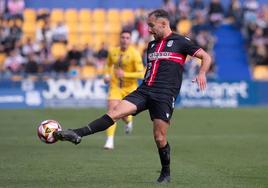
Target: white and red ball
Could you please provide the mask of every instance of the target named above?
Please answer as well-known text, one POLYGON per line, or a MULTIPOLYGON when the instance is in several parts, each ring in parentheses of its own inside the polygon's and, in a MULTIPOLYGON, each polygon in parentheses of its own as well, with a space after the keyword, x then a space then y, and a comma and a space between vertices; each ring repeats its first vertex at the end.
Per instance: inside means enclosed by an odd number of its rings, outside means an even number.
POLYGON ((42 142, 49 144, 55 143, 57 141, 53 136, 53 132, 56 131, 61 131, 62 129, 60 125, 57 121, 53 120, 44 120, 46 121, 42 121, 40 125, 38 126, 37 131, 38 136, 42 142))

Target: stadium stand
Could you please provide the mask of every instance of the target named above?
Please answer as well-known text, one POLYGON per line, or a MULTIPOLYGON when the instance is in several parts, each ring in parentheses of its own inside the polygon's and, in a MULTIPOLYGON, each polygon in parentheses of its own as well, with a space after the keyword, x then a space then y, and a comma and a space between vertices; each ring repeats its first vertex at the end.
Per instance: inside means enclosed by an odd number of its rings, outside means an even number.
MULTIPOLYGON (((92 7, 84 6, 82 0, 77 7, 74 2, 69 6, 70 1, 64 5, 59 6, 60 0, 56 3, 47 2, 46 6, 42 3, 38 5, 34 2, 30 2, 26 0, 26 7, 23 13, 23 21, 19 19, 11 20, 1 19, 1 24, 3 32, 7 28, 15 31, 15 36, 11 43, 14 47, 14 40, 18 43, 16 48, 20 49, 24 45, 28 38, 30 38, 40 45, 42 50, 35 55, 37 56, 44 53, 48 57, 51 67, 56 59, 65 55, 70 47, 74 45, 82 51, 86 45, 89 45, 96 55, 104 42, 109 47, 117 45, 119 41, 119 34, 123 27, 133 30, 133 42, 136 47, 142 54, 147 43, 150 39, 147 29, 145 16, 150 9, 141 8, 137 9, 134 6, 130 8, 123 3, 121 7, 113 8, 112 6, 108 8, 100 4, 94 8, 95 1, 91 3, 92 7), (55 33, 56 27, 60 22, 62 25, 61 31, 66 33, 68 38, 61 43, 53 41, 53 33, 55 33), (20 28, 22 30, 20 35, 20 28)), ((211 28, 204 25, 211 25, 208 21, 208 12, 203 12, 206 23, 199 23, 198 10, 194 10, 190 15, 186 14, 182 11, 176 12, 174 16, 175 26, 176 31, 183 35, 190 37, 201 46, 210 52, 214 58, 215 62, 212 70, 214 77, 223 80, 250 80, 252 75, 254 79, 267 79, 267 71, 265 63, 265 57, 262 57, 262 62, 261 67, 255 60, 262 52, 259 47, 249 45, 259 41, 259 38, 254 36, 254 31, 248 31, 247 25, 240 20, 240 26, 237 27, 237 18, 232 14, 233 18, 229 19, 230 15, 227 19, 221 20, 211 28), (249 47, 247 53, 245 46, 249 47), (253 33, 251 37, 247 33, 253 33), (252 67, 252 71, 248 70, 252 67), (216 40, 216 45, 213 44, 216 40), (239 69, 239 74, 236 73, 239 69)), ((4 45, 7 50, 2 50, 0 61, 3 66, 8 53, 9 44, 4 45)), ((260 15, 268 15, 260 6, 260 12, 254 12, 261 19, 267 19, 267 16, 263 18, 260 15)), ((221 1, 223 6, 229 14, 228 5, 229 1, 221 1)), ((158 8, 162 6, 162 1, 156 1, 155 4, 158 8)), ((185 6, 187 10, 191 9, 190 3, 177 6, 185 6)), ((262 22, 258 20, 254 23, 260 28, 262 22)), ((81 59, 80 66, 86 65, 84 58, 81 59)), ((264 42, 267 33, 264 26, 264 42)), ((209 4, 209 1, 204 1, 206 8, 209 4)), ((245 5, 241 3, 240 7, 241 11, 245 5)), ((115 5, 119 4, 111 0, 115 5)), ((26 55, 25 59, 26 63, 28 59, 26 55)), ((208 11, 208 8, 201 11, 208 11)), ((42 62, 38 63, 42 67, 42 62)), ((174 10, 179 9, 176 6, 174 10)), ((98 69, 99 73, 103 71, 98 69)), ((85 71, 89 73, 94 71, 85 71)), ((267 51, 267 48, 263 48, 267 51)))
POLYGON ((215 34, 217 38, 217 43, 214 48, 216 56, 215 58, 217 63, 218 71, 218 77, 224 80, 250 80, 251 78, 248 61, 247 60, 247 53, 245 48, 245 44, 240 31, 231 25, 223 25, 216 29, 215 34))

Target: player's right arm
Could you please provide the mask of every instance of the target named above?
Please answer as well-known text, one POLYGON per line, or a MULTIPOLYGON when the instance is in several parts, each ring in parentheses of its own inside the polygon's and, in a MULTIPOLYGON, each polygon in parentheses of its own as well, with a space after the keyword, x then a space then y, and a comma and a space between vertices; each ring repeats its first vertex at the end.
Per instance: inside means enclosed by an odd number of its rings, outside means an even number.
POLYGON ((105 64, 104 75, 104 79, 105 83, 109 83, 110 82, 113 68, 112 56, 111 49, 108 54, 107 63, 105 64))

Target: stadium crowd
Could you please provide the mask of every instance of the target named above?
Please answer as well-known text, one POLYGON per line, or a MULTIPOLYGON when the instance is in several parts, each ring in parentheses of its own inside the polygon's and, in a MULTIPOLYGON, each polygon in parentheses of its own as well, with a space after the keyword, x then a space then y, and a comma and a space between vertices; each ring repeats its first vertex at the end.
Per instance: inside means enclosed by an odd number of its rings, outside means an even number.
MULTIPOLYGON (((90 78, 102 75, 105 64, 108 51, 111 44, 104 39, 98 47, 88 43, 70 42, 70 26, 63 21, 51 24, 51 12, 45 9, 40 10, 36 10, 36 15, 34 19, 39 23, 34 30, 34 35, 25 35, 24 31, 25 23, 24 12, 26 7, 23 0, 0 0, 0 62, 1 78, 10 78, 19 79, 24 77, 33 76, 36 78, 42 78, 54 76, 60 76, 75 78, 90 78)), ((176 2, 172 0, 163 0, 162 8, 168 11, 171 16, 171 25, 173 30, 190 38, 213 56, 213 47, 217 39, 213 35, 213 31, 223 23, 230 23, 241 29, 247 41, 247 47, 251 65, 268 65, 268 25, 268 10, 267 6, 260 6, 257 0, 246 0, 242 3, 238 0, 231 0, 228 7, 224 7, 220 0, 212 0, 208 1, 198 0, 180 0, 176 2)), ((123 24, 121 28, 132 30, 132 40, 143 55, 144 64, 146 65, 145 46, 151 39, 147 29, 146 16, 149 10, 142 9, 134 10, 135 16, 133 20, 123 24)), ((194 75, 200 62, 196 59, 187 59, 185 75, 190 76, 194 75)), ((216 63, 213 63, 209 75, 210 78, 216 78, 216 63)))

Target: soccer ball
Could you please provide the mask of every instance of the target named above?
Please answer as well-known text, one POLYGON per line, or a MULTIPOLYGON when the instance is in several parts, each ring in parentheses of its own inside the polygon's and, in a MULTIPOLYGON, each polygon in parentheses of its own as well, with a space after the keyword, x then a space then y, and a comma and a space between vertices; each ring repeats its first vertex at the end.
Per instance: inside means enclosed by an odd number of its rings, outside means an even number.
POLYGON ((42 121, 40 125, 38 127, 37 132, 38 136, 42 142, 49 144, 55 143, 57 141, 53 136, 53 132, 56 131, 61 131, 62 129, 60 125, 57 121, 53 120, 44 120, 46 121, 42 121))

